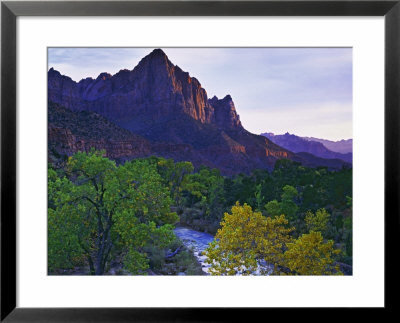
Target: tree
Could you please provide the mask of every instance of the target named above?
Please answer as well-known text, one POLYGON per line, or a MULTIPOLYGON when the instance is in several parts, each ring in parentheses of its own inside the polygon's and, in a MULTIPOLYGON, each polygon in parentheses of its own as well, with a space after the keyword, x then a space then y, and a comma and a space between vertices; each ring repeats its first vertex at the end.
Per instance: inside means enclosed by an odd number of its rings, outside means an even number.
MULTIPOLYGON (((206 250, 207 262, 211 264, 210 271, 211 275, 252 275, 257 269, 260 261, 264 261, 273 265, 276 273, 283 260, 283 252, 285 244, 289 242, 290 238, 289 233, 294 229, 285 227, 289 223, 283 215, 273 218, 266 218, 259 212, 253 212, 251 207, 245 203, 242 207, 238 202, 232 207, 231 214, 225 213, 219 229, 213 241, 206 250)), ((265 267, 261 272, 265 274, 268 270, 265 267)))
POLYGON ((181 193, 185 184, 187 180, 187 175, 193 172, 194 168, 191 162, 180 162, 174 163, 173 159, 168 159, 160 158, 157 163, 157 167, 159 172, 163 178, 165 183, 170 189, 171 195, 175 202, 175 205, 179 206, 181 203, 182 194, 181 193))
POLYGON ((297 190, 293 187, 289 185, 285 185, 282 190, 284 191, 281 195, 281 202, 274 200, 269 202, 264 206, 267 211, 268 215, 273 216, 277 216, 283 214, 293 221, 297 212, 298 208, 294 201, 298 194, 297 190))
POLYGON ((320 232, 311 231, 309 234, 304 234, 293 242, 287 244, 287 250, 284 254, 286 265, 293 273, 301 275, 330 275, 334 273, 341 274, 339 266, 334 264, 334 257, 342 251, 333 248, 334 241, 330 240, 325 243, 320 232))
POLYGON ((144 160, 131 161, 117 167, 115 163, 104 157, 104 152, 93 151, 89 153, 79 152, 67 160, 67 176, 59 177, 53 170, 49 170, 49 182, 48 186, 49 196, 48 230, 49 234, 49 270, 66 265, 65 259, 70 259, 69 264, 73 263, 73 257, 85 257, 90 269, 90 274, 101 275, 105 272, 106 266, 118 250, 125 260, 126 268, 133 273, 142 273, 147 267, 146 255, 143 251, 144 246, 149 243, 160 245, 165 245, 174 238, 171 224, 175 223, 178 219, 175 213, 170 212, 171 199, 167 188, 163 187, 155 166, 144 160))
POLYGON ((224 180, 218 169, 212 169, 202 166, 198 172, 188 175, 183 188, 185 190, 189 193, 189 198, 193 204, 198 202, 207 218, 213 215, 222 214, 222 208, 224 201, 224 180))
POLYGON ((275 200, 268 202, 265 206, 265 208, 269 216, 277 216, 281 214, 282 214, 280 203, 276 200, 275 200))
POLYGON ((285 214, 290 220, 294 220, 298 209, 298 207, 295 203, 294 200, 298 195, 298 191, 294 187, 289 185, 285 185, 283 188, 283 192, 281 196, 281 204, 280 202, 281 210, 282 214, 285 214))
POLYGON ((318 231, 322 233, 324 233, 327 229, 328 223, 330 218, 330 214, 325 210, 327 209, 321 208, 323 209, 318 209, 315 214, 310 211, 306 212, 305 220, 307 227, 309 231, 318 231))
POLYGON ((262 185, 261 183, 257 185, 256 184, 256 188, 255 197, 256 207, 258 211, 261 211, 264 199, 264 196, 262 194, 262 185))

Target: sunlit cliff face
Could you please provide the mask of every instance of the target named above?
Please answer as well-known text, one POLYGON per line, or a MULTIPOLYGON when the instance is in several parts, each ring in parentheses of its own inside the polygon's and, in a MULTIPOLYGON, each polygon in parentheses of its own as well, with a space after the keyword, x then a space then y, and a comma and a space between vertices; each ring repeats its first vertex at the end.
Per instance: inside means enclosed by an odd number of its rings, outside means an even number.
POLYGON ((178 160, 189 160, 196 166, 205 165, 218 168, 225 174, 233 174, 241 172, 249 172, 256 168, 272 168, 276 160, 282 158, 295 159, 295 154, 273 143, 266 138, 249 133, 242 125, 234 103, 230 94, 221 99, 215 96, 209 100, 207 93, 198 80, 171 62, 162 50, 156 48, 149 55, 145 56, 133 70, 122 70, 115 74, 101 73, 96 79, 88 78, 76 82, 51 68, 48 73, 48 100, 69 111, 52 111, 58 116, 53 123, 49 122, 49 145, 63 153, 70 154, 78 150, 88 151, 91 147, 107 150, 107 155, 112 158, 133 158, 137 156, 157 155, 178 160), (96 127, 102 129, 100 132, 94 127, 89 115, 84 123, 77 114, 81 111, 101 115, 105 120, 99 120, 96 127), (111 140, 107 139, 110 133, 123 133, 122 129, 137 137, 122 140, 117 135, 111 140), (63 118, 74 118, 74 122, 63 122, 63 118), (62 151, 61 142, 70 149, 62 151), (90 136, 90 131, 100 133, 95 136, 90 136), (67 117, 63 117, 59 114, 66 113, 67 117), (72 124, 75 130, 68 129, 72 124), (86 128, 92 130, 79 131, 86 128), (83 138, 82 134, 89 134, 83 138), (114 126, 107 124, 111 122, 114 126))
POLYGON ((229 95, 220 101, 215 97, 209 101, 206 91, 198 80, 171 63, 168 58, 162 50, 156 49, 141 60, 137 66, 131 71, 123 70, 112 76, 107 73, 102 73, 95 79, 87 78, 77 83, 68 77, 62 75, 50 68, 49 75, 49 100, 60 104, 73 110, 88 110, 100 113, 107 117, 116 121, 127 116, 131 117, 140 114, 150 114, 155 121, 166 116, 177 115, 183 113, 203 123, 216 124, 221 127, 242 127, 232 99, 229 95))

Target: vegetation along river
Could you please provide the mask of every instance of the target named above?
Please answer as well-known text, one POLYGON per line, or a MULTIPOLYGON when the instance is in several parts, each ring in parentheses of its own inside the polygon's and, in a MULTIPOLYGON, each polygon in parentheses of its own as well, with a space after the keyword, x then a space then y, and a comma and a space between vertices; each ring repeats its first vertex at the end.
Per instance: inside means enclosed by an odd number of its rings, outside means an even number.
MULTIPOLYGON (((194 255, 202 266, 202 271, 209 275, 209 269, 210 265, 205 262, 207 258, 204 254, 205 249, 207 248, 209 243, 213 241, 214 237, 210 234, 198 231, 184 227, 175 227, 174 231, 176 235, 183 243, 189 250, 192 250, 194 255)), ((263 261, 258 262, 258 269, 251 273, 253 275, 261 275, 261 270, 265 270, 269 271, 268 276, 272 271, 272 266, 268 264, 263 261)))

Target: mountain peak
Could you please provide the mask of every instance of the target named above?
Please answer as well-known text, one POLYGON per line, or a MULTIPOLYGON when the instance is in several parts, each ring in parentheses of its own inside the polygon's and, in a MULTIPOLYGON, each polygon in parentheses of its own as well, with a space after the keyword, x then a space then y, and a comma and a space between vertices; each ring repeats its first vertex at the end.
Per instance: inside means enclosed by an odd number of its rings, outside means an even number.
POLYGON ((97 78, 97 80, 101 79, 104 80, 108 79, 112 77, 112 75, 106 72, 103 72, 99 74, 97 78))
POLYGON ((144 57, 142 58, 141 62, 146 61, 151 61, 156 60, 167 61, 169 60, 167 56, 163 50, 161 49, 154 49, 154 50, 144 57))
MULTIPOLYGON (((95 80, 89 78, 81 81, 75 85, 71 82, 63 83, 58 74, 49 79, 49 99, 72 110, 78 110, 91 109, 100 113, 107 118, 120 121, 126 119, 133 120, 123 126, 132 131, 149 126, 149 119, 156 123, 165 120, 176 118, 180 115, 187 115, 201 123, 214 124, 221 128, 242 128, 232 97, 228 94, 223 99, 219 99, 215 96, 209 101, 206 90, 202 87, 199 81, 170 61, 162 49, 156 48, 144 57, 132 71, 122 70, 113 76, 103 71, 95 80), (63 92, 73 93, 73 100, 64 100, 63 92), (147 122, 140 122, 146 114, 147 122), (112 105, 108 100, 115 101, 112 105)), ((55 70, 50 70, 48 74, 56 74, 55 70)))
POLYGON ((61 73, 57 70, 56 70, 52 67, 51 67, 48 72, 48 74, 60 75, 61 77, 61 73))
POLYGON ((226 128, 238 128, 236 129, 242 128, 239 115, 237 114, 235 106, 231 96, 228 94, 222 99, 218 99, 217 95, 208 100, 208 102, 214 109, 215 119, 216 124, 221 127, 226 128))
POLYGON ((160 56, 165 57, 167 56, 163 50, 159 48, 155 49, 147 56, 160 56))
POLYGON ((50 82, 55 79, 62 80, 64 80, 68 82, 69 83, 77 83, 74 81, 68 76, 62 74, 57 70, 52 67, 48 70, 48 82, 52 83, 50 82))
POLYGON ((167 56, 162 49, 155 49, 147 55, 142 58, 139 63, 135 68, 142 68, 151 66, 154 67, 158 67, 163 66, 169 68, 173 67, 174 66, 169 60, 167 56))
MULTIPOLYGON (((271 169, 277 159, 282 158, 307 161, 316 164, 311 157, 297 156, 287 150, 245 130, 242 125, 231 96, 227 94, 222 100, 215 97, 208 99, 207 93, 198 80, 172 63, 162 49, 155 49, 144 57, 133 70, 122 70, 112 76, 107 73, 101 73, 96 79, 86 78, 78 83, 50 68, 48 75, 48 101, 61 105, 70 117, 67 124, 63 122, 64 136, 55 130, 49 136, 53 143, 69 143, 72 152, 91 147, 102 147, 117 158, 129 158, 142 154, 148 156, 151 151, 157 155, 178 160, 188 160, 199 166, 203 164, 212 167, 218 167, 227 174, 233 174, 241 172, 249 172, 256 168, 271 169), (89 132, 96 132, 95 138, 102 141, 85 141, 78 138, 88 132, 85 125, 78 132, 74 131, 80 126, 73 120, 80 120, 81 111, 89 112, 92 117, 97 112, 102 118, 96 127, 92 125, 89 132), (152 142, 150 146, 143 139, 134 145, 129 139, 116 143, 108 140, 120 135, 106 133, 116 131, 117 126, 125 131, 117 131, 122 135, 128 131, 141 136, 152 142), (108 121, 115 124, 114 130, 104 124, 108 121), (108 129, 104 134, 102 129, 108 129)), ((86 122, 91 122, 89 117, 86 122)))

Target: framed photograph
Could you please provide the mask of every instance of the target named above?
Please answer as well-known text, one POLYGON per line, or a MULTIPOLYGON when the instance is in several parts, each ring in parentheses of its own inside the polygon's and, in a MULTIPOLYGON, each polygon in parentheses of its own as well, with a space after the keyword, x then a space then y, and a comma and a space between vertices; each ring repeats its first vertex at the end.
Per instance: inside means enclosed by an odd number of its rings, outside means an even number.
POLYGON ((29 321, 81 322, 88 321, 153 321, 234 320, 238 308, 249 310, 275 308, 393 308, 389 294, 396 277, 391 259, 397 253, 393 239, 398 233, 398 144, 400 1, 145 1, 41 2, 3 1, 1 8, 1 139, 1 320, 6 322, 29 321))

